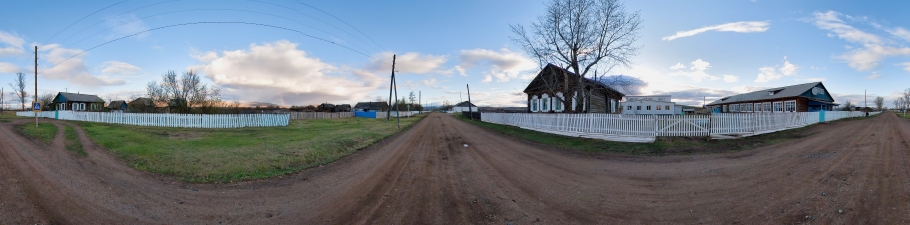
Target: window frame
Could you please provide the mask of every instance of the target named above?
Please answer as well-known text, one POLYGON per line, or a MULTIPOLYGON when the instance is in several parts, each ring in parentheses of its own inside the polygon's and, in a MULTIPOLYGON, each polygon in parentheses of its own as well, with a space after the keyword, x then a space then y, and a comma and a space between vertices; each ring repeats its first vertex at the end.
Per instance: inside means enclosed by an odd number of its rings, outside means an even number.
POLYGON ((726 113, 729 112, 728 109, 728 105, 723 105, 722 108, 722 112, 726 113))
POLYGON ((762 104, 762 111, 765 112, 772 112, 772 106, 771 102, 765 102, 763 103, 762 104))
POLYGON ((797 106, 796 100, 787 100, 789 101, 784 101, 784 111, 787 112, 796 112, 797 106), (791 108, 792 105, 792 110, 790 110, 791 108))
POLYGON ((542 112, 549 112, 550 110, 550 98, 548 94, 543 94, 541 98, 541 104, 540 108, 542 112))
POLYGON ((535 94, 529 101, 531 105, 531 112, 539 112, 539 105, 540 105, 538 97, 535 94))
POLYGON ((558 92, 554 95, 557 96, 553 98, 553 111, 557 112, 561 112, 564 111, 564 108, 562 102, 558 99, 563 97, 563 96, 561 92, 558 92), (558 108, 557 110, 557 106, 559 106, 558 108))
POLYGON ((772 110, 774 111, 772 112, 778 113, 783 112, 783 102, 779 101, 775 102, 772 102, 773 106, 772 110))

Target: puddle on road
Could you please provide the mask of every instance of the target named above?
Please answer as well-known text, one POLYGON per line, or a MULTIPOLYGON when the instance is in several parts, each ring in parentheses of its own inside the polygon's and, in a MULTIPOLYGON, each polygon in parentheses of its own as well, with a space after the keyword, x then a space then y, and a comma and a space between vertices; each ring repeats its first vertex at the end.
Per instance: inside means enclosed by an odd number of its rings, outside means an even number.
POLYGON ((463 143, 464 148, 465 147, 469 147, 469 144, 465 143, 463 143))

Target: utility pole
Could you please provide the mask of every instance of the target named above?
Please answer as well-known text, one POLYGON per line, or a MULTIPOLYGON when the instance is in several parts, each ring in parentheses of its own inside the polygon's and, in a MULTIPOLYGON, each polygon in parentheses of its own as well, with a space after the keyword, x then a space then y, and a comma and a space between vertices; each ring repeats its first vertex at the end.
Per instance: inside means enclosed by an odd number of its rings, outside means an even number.
MULTIPOLYGON (((390 85, 389 104, 391 106, 392 98, 392 94, 394 85, 395 75, 395 63, 396 55, 393 55, 393 61, 391 77, 390 85)), ((387 122, 389 121, 390 117, 391 107, 387 109, 387 122)))
MULTIPOLYGON (((392 80, 394 88, 396 102, 395 103, 396 110, 397 124, 399 129, 401 128, 400 125, 400 109, 399 105, 397 101, 397 82, 394 78, 394 69, 393 72, 393 78, 392 80)), ((393 56, 393 68, 394 66, 394 54, 393 56)))
POLYGON ((423 111, 422 96, 422 91, 419 91, 418 104, 422 105, 421 106, 421 111, 423 111))
MULTIPOLYGON (((38 46, 35 46, 35 66, 34 70, 35 82, 35 90, 34 94, 35 100, 34 102, 38 102, 37 88, 37 84, 38 64, 38 59, 37 54, 38 46)), ((38 126, 38 118, 37 116, 38 112, 33 109, 33 113, 35 117, 35 121, 36 129, 38 126)), ((33 106, 32 106, 33 108, 35 107, 33 106)))
POLYGON ((468 105, 467 103, 469 110, 469 116, 472 121, 473 119, 473 113, 471 105, 470 93, 469 84, 466 84, 468 96, 468 105))

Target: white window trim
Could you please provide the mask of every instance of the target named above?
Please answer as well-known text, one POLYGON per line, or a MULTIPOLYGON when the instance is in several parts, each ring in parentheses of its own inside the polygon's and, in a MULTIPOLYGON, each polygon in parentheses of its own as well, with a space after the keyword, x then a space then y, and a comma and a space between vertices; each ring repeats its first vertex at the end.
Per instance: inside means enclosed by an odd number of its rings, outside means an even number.
POLYGON ((787 111, 787 103, 792 103, 793 107, 793 108, 792 112, 796 112, 797 107, 796 104, 797 106, 796 100, 787 100, 789 101, 784 101, 784 111, 790 112, 791 111, 787 111))
POLYGON ((552 108, 550 102, 551 104, 550 98, 548 94, 543 94, 541 98, 541 112, 549 112, 551 109, 552 108))
POLYGON ((762 104, 760 103, 753 103, 753 112, 762 112, 762 104))
POLYGON ((762 111, 765 112, 771 112, 773 111, 773 107, 771 103, 772 102, 765 102, 763 103, 762 104, 762 111), (765 107, 766 106, 768 107, 765 107))
POLYGON ((724 113, 730 112, 728 110, 728 105, 723 105, 722 110, 723 114, 724 113))
POLYGON ((558 97, 554 97, 553 104, 554 102, 553 107, 555 112, 563 112, 564 110, 564 104, 558 99, 563 98, 564 100, 564 97, 562 93, 561 92, 557 92, 556 95, 558 97), (557 104, 559 107, 559 109, 556 109, 557 104))
POLYGON ((772 108, 773 112, 777 113, 782 112, 784 111, 783 104, 783 102, 773 102, 772 104, 772 108), (776 106, 780 106, 779 108, 776 106))
POLYGON ((539 109, 540 105, 538 97, 535 95, 531 97, 530 103, 531 105, 529 106, 531 110, 531 112, 539 112, 539 109))

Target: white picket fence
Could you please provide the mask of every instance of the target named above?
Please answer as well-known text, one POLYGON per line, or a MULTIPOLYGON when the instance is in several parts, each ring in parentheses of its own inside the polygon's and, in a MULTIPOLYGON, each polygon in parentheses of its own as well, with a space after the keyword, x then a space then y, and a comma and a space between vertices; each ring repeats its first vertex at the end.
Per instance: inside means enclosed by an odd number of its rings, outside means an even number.
MULTIPOLYGON (((525 113, 482 113, 481 117, 484 122, 516 126, 526 129, 569 136, 603 139, 613 141, 636 142, 653 142, 657 136, 709 136, 718 139, 743 137, 802 127, 820 122, 820 112, 795 112, 793 113, 756 113, 697 115, 632 115, 610 114, 547 114, 525 113)), ((831 121, 847 118, 865 116, 863 112, 835 112, 825 112, 825 121, 831 121)), ((874 112, 869 115, 879 114, 874 112)))
MULTIPOLYGON (((166 114, 132 113, 90 112, 58 111, 48 111, 46 112, 40 112, 37 116, 45 118, 56 118, 62 120, 66 120, 120 124, 143 126, 166 127, 199 128, 226 128, 259 127, 287 126, 289 122, 289 114, 166 114)), ((34 112, 16 112, 17 116, 21 116, 34 117, 34 112)))
POLYGON ((292 120, 297 120, 318 119, 328 119, 349 118, 354 117, 354 112, 289 112, 290 118, 292 120))

